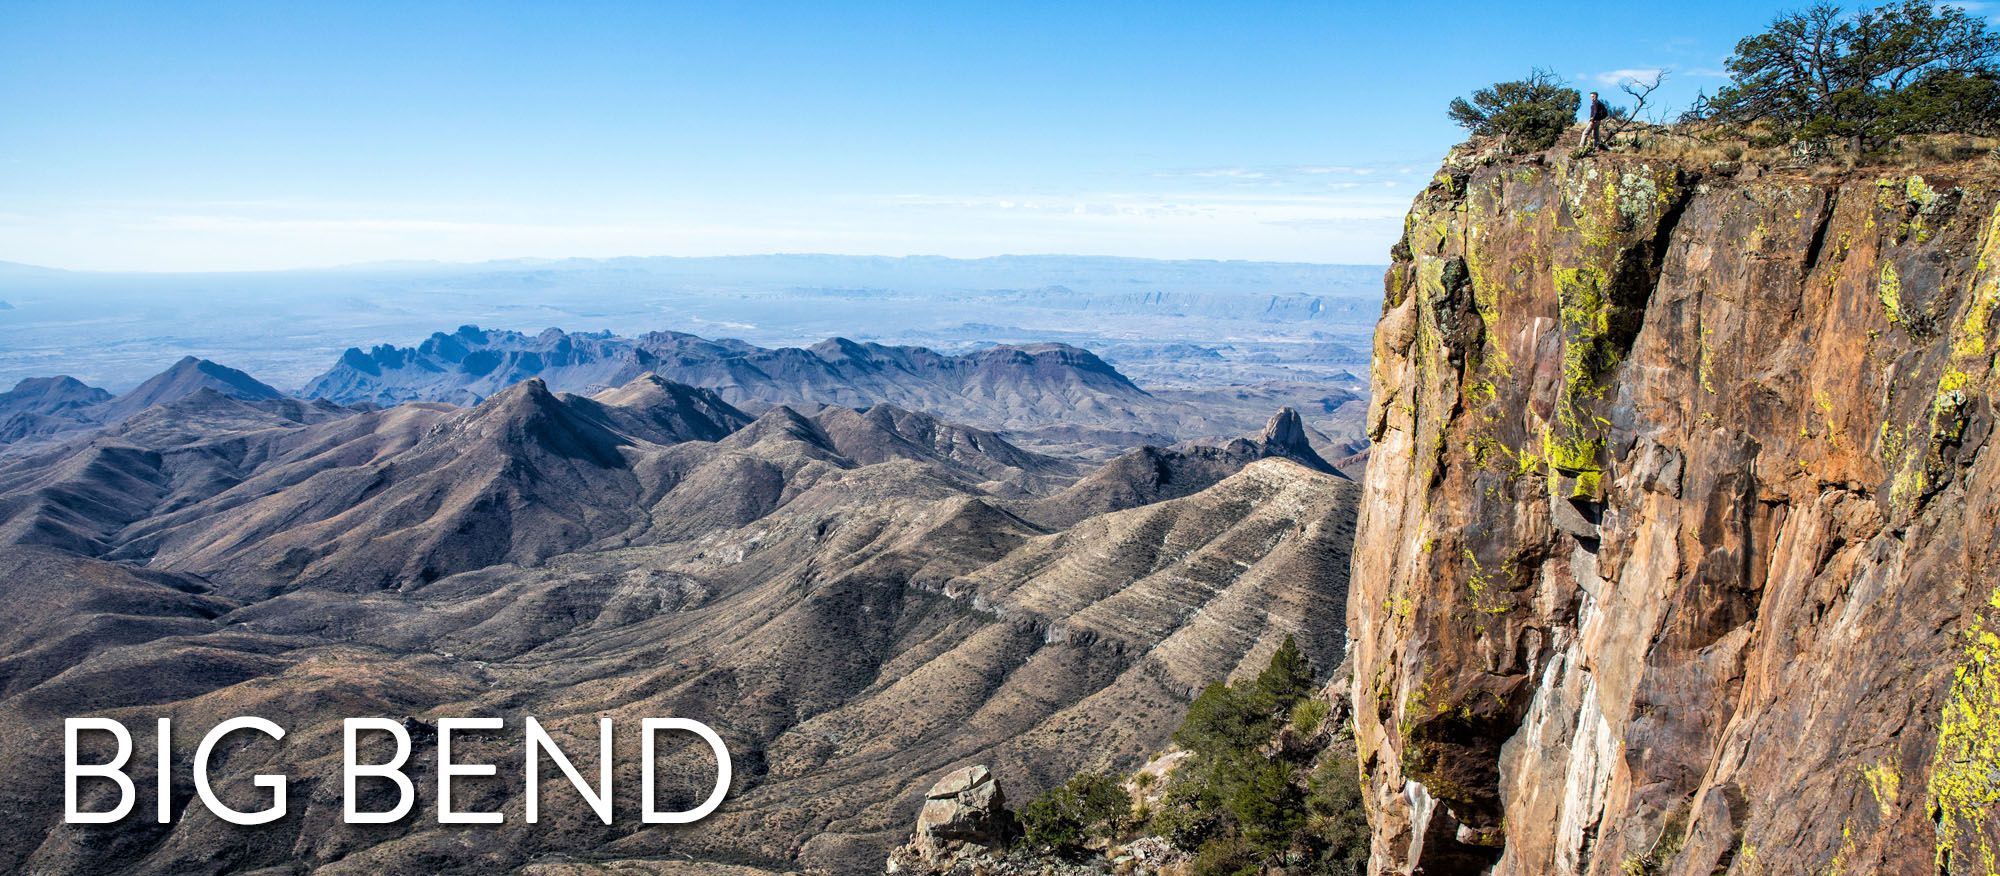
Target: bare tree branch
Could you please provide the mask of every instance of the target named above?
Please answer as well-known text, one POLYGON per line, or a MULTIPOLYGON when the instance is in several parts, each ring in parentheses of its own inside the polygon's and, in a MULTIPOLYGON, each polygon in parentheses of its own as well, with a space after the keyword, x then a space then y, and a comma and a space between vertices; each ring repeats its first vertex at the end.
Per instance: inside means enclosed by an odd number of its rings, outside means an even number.
POLYGON ((1628 109, 1613 114, 1605 139, 1615 144, 1617 137, 1628 129, 1641 115, 1648 105, 1652 95, 1662 86, 1668 74, 1664 69, 1647 78, 1629 77, 1620 83, 1620 90, 1633 99, 1633 105, 1628 109))

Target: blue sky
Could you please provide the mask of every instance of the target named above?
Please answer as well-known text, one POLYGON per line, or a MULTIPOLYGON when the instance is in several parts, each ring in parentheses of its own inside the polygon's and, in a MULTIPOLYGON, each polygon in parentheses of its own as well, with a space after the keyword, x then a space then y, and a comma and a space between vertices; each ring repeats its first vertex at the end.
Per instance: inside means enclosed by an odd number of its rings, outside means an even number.
POLYGON ((1761 28, 1780 7, 1724 2, 1656 4, 1342 3, 372 3, 119 3, 0 1, 0 259, 94 270, 225 270, 322 266, 379 260, 796 252, 979 255, 1026 252, 1382 263, 1403 210, 1458 132, 1442 115, 1450 97, 1543 64, 1590 86, 1623 70, 1672 68, 1670 102, 1709 87, 1736 37, 1761 28))

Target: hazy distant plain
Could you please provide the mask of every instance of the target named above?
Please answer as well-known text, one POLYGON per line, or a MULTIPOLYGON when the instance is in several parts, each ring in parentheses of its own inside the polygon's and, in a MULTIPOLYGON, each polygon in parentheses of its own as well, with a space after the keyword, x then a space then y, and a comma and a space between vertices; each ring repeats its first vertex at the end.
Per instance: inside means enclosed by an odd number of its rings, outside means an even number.
POLYGON ((410 343, 463 324, 534 332, 549 327, 626 334, 668 329, 765 345, 805 345, 831 336, 957 350, 984 343, 1062 341, 1098 351, 1143 385, 1191 387, 1336 376, 1367 361, 1369 337, 1380 308, 1381 267, 1045 256, 969 260, 803 255, 689 259, 666 258, 500 262, 469 265, 401 264, 309 271, 208 274, 97 274, 0 265, 0 374, 0 389, 26 377, 65 374, 114 391, 126 389, 188 354, 240 368, 283 390, 295 390, 351 346, 410 343))

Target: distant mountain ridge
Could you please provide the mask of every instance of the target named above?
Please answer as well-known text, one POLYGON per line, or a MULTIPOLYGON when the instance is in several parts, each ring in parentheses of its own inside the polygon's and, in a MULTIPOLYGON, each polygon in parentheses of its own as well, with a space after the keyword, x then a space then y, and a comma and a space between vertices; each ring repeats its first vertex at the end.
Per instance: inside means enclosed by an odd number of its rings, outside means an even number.
POLYGON ((254 401, 280 401, 287 396, 242 371, 189 355, 127 393, 118 396, 65 375, 21 380, 13 390, 0 394, 0 447, 29 439, 117 424, 157 406, 172 403, 206 391, 232 398, 254 401))
POLYGON ((466 325, 451 333, 437 332, 415 347, 379 346, 347 349, 335 366, 306 384, 303 394, 345 402, 439 401, 472 405, 522 380, 539 377, 557 391, 588 393, 622 385, 646 372, 693 385, 709 385, 738 402, 853 404, 871 392, 888 397, 872 399, 903 404, 927 395, 992 393, 994 381, 1012 377, 1040 377, 1085 386, 1108 394, 1139 398, 1148 394, 1091 352, 1063 344, 1005 345, 962 355, 941 354, 922 347, 890 346, 835 337, 806 348, 763 348, 732 339, 711 340, 680 332, 658 331, 627 339, 608 332, 566 332, 552 327, 535 335, 466 325))
POLYGON ((284 398, 284 393, 255 379, 245 372, 192 356, 186 356, 168 369, 107 404, 99 419, 109 422, 121 420, 149 407, 187 397, 204 388, 213 389, 225 395, 249 400, 274 400, 284 398))
POLYGON ((341 402, 389 405, 409 401, 438 401, 460 405, 476 404, 525 379, 541 379, 554 391, 593 394, 651 373, 670 381, 713 389, 729 403, 755 410, 775 405, 865 407, 889 404, 1031 439, 1046 431, 1054 444, 1131 444, 1129 437, 1165 444, 1186 436, 1240 434, 1257 422, 1151 394, 1092 352, 1060 343, 1000 345, 961 354, 832 338, 808 347, 765 348, 732 339, 712 340, 681 332, 659 331, 628 338, 605 332, 566 332, 552 328, 533 335, 465 326, 450 333, 438 332, 415 347, 349 348, 334 366, 305 385, 304 395, 341 402), (1116 436, 1118 441, 1091 441, 1091 435, 1116 436))

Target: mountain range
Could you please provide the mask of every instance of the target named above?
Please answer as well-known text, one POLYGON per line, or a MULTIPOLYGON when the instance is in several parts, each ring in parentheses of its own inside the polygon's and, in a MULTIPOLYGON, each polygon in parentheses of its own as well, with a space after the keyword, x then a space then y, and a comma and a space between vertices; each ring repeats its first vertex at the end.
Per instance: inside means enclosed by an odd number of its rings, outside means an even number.
POLYGON ((120 274, 14 266, 0 269, 0 296, 12 305, 0 323, 0 388, 51 372, 50 362, 87 383, 122 392, 184 353, 228 363, 286 390, 302 386, 359 340, 380 339, 414 347, 436 329, 465 323, 535 332, 546 326, 634 335, 662 326, 774 348, 805 345, 832 336, 961 353, 992 343, 1028 344, 1057 341, 1098 352, 1148 388, 1320 379, 1359 393, 1365 372, 1368 332, 1379 310, 1382 267, 1017 255, 992 259, 888 258, 804 254, 742 257, 519 260, 470 264, 417 263, 360 265, 337 269, 195 274, 120 274), (1176 359, 1145 356, 1146 349, 1188 343, 1220 354, 1185 373, 1176 359))
MULTIPOLYGON (((538 377, 557 390, 588 393, 619 385, 649 371, 675 381, 712 388, 732 403, 756 410, 774 404, 863 406, 882 402, 930 412, 1055 447, 1128 445, 1134 437, 1154 442, 1243 431, 1271 410, 1261 402, 1248 410, 1190 394, 1157 395, 1146 391, 1092 352, 1065 344, 999 345, 952 356, 921 347, 893 346, 834 338, 803 348, 766 349, 735 340, 710 340, 679 332, 650 332, 631 339, 605 333, 567 333, 553 328, 534 335, 465 326, 452 333, 436 333, 415 347, 349 348, 332 368, 307 383, 303 394, 348 403, 388 404, 416 400, 471 404, 529 377, 538 377)), ((1285 404, 1316 405, 1326 414, 1359 396, 1333 387, 1306 385, 1278 393, 1285 404)))
POLYGON ((68 376, 24 379, 12 390, 0 394, 0 450, 6 445, 118 423, 157 404, 174 401, 205 389, 241 399, 272 401, 284 398, 284 394, 238 370, 189 356, 118 397, 68 376))
MULTIPOLYGON (((714 391, 720 400, 754 414, 776 405, 866 407, 884 403, 927 412, 1004 435, 1019 445, 1089 461, 1104 461, 1136 445, 1210 439, 1251 432, 1277 407, 1292 407, 1307 417, 1306 437, 1321 455, 1357 473, 1358 428, 1365 401, 1351 390, 1307 381, 1150 392, 1089 351, 1061 344, 999 345, 952 356, 921 347, 890 346, 835 338, 804 348, 766 348, 663 330, 628 339, 607 333, 566 333, 553 328, 533 336, 466 326, 451 333, 436 333, 416 347, 350 348, 296 397, 365 408, 415 401, 470 406, 532 378, 554 391, 590 395, 628 386, 643 375, 714 391)), ((208 388, 226 397, 272 402, 289 396, 237 369, 190 356, 125 393, 116 396, 68 377, 30 378, 0 396, 0 457, 19 455, 48 440, 120 423, 144 409, 208 388)))
MULTIPOLYGON (((970 761, 1000 765, 1023 790, 1153 752, 1201 685, 1259 666, 1288 634, 1326 667, 1338 662, 1356 486, 1319 455, 1302 415, 1286 408, 1244 435, 1127 448, 1104 462, 1022 448, 1001 432, 876 399, 892 392, 1027 422, 1165 405, 1086 352, 1060 347, 995 349, 963 357, 839 342, 786 352, 670 335, 627 346, 607 337, 470 342, 469 329, 413 353, 364 354, 375 375, 346 359, 314 386, 337 398, 290 398, 236 370, 188 359, 120 397, 60 379, 28 382, 4 397, 9 415, 58 421, 0 458, 0 588, 15 609, 0 624, 0 720, 13 730, 1 745, 1 869, 53 873, 223 873, 303 863, 320 873, 432 873, 440 863, 503 871, 556 853, 608 860, 689 859, 754 869, 874 870, 903 835, 923 788, 970 761), (728 807, 696 825, 668 830, 598 824, 583 807, 544 806, 544 825, 521 825, 519 783, 472 784, 459 806, 510 812, 506 825, 468 829, 416 819, 381 827, 338 823, 338 719, 359 714, 411 716, 415 726, 465 712, 507 716, 508 730, 463 741, 465 757, 508 760, 531 713, 577 750, 597 717, 691 716, 728 739, 738 774, 728 807), (64 716, 173 714, 185 734, 240 713, 267 716, 292 729, 282 746, 249 744, 220 762, 217 786, 241 795, 255 772, 291 775, 296 811, 252 841, 190 803, 188 776, 178 774, 175 824, 63 825, 57 797, 64 716), (726 377, 704 388, 628 367, 637 362, 726 377), (779 387, 859 404, 781 403, 779 387), (450 392, 462 404, 382 396, 450 392)), ((703 771, 691 750, 663 761, 690 776, 703 771)), ((434 757, 411 767, 419 789, 434 787, 434 757)), ((630 812, 637 781, 619 780, 618 806, 630 812)))

